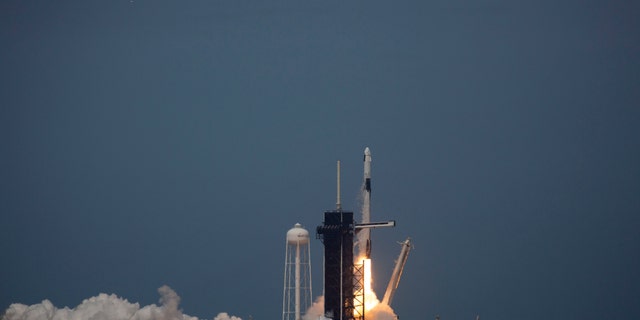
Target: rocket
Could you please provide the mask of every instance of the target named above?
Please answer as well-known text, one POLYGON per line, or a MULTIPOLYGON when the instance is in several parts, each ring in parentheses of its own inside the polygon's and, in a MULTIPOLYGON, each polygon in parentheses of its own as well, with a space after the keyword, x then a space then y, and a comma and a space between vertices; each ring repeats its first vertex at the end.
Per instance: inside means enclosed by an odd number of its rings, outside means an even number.
MULTIPOLYGON (((364 177, 363 200, 363 219, 362 223, 370 223, 370 211, 371 189, 371 163, 372 159, 370 150, 367 146, 364 151, 364 177)), ((362 235, 360 237, 360 252, 364 252, 366 258, 370 259, 371 250, 370 229, 365 230, 361 230, 362 235)))

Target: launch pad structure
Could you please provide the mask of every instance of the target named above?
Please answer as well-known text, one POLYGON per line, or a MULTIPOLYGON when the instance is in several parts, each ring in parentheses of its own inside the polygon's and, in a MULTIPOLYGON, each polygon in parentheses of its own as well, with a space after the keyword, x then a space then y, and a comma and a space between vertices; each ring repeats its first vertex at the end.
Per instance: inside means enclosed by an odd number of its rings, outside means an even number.
POLYGON ((354 319, 354 269, 353 245, 354 227, 353 212, 338 210, 332 211, 328 211, 324 213, 324 221, 323 225, 317 227, 317 234, 324 244, 324 292, 325 298, 324 303, 325 317, 332 319, 336 319, 349 320, 354 319))
MULTIPOLYGON (((356 224, 353 212, 342 210, 340 198, 340 161, 337 162, 337 198, 335 210, 325 211, 323 224, 316 227, 316 236, 324 245, 324 289, 324 319, 341 320, 365 320, 365 310, 374 308, 379 303, 371 287, 371 260, 371 229, 382 227, 395 227, 395 221, 370 222, 371 180, 371 152, 367 146, 364 153, 364 177, 362 191, 363 195, 362 222, 356 224), (362 261, 354 261, 354 250, 357 244, 358 250, 358 259, 362 258, 362 261), (365 297, 372 300, 371 302, 365 301, 365 297)), ((301 320, 304 311, 311 307, 311 275, 309 233, 298 223, 287 232, 286 241, 282 320, 301 320)), ((382 304, 390 306, 404 268, 411 246, 410 237, 402 243, 402 249, 390 279, 382 304)))
MULTIPOLYGON (((364 269, 363 265, 354 263, 354 236, 359 231, 365 231, 369 233, 370 229, 380 227, 395 227, 395 221, 371 222, 367 219, 360 224, 354 223, 353 212, 342 210, 340 198, 340 161, 337 165, 337 195, 336 210, 324 212, 324 223, 316 228, 317 238, 321 239, 324 245, 324 317, 336 320, 365 320, 365 310, 364 269), (356 292, 361 293, 357 297, 356 292)), ((366 156, 369 151, 368 147, 365 151, 365 183, 366 191, 370 193, 371 189, 370 175, 367 176, 367 159, 370 164, 370 152, 368 160, 366 156)), ((370 243, 367 238, 367 258, 370 252, 370 243)))

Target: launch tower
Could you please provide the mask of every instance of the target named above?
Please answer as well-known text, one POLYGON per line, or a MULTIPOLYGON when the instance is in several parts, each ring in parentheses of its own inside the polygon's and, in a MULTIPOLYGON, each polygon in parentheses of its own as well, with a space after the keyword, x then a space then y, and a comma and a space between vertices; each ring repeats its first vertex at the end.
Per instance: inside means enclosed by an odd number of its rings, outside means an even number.
POLYGON ((349 320, 354 318, 354 278, 353 245, 354 227, 353 212, 343 211, 339 209, 334 211, 328 211, 324 213, 324 221, 323 225, 317 227, 317 236, 321 238, 324 245, 324 298, 325 318, 334 319, 349 320))

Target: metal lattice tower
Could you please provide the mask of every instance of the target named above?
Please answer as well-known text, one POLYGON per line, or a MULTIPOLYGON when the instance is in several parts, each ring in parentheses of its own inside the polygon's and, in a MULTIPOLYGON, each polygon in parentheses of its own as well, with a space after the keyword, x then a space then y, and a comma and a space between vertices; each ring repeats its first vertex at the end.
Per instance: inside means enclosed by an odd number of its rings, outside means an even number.
POLYGON ((364 283, 365 271, 364 262, 355 262, 354 265, 354 320, 365 320, 365 288, 364 283))

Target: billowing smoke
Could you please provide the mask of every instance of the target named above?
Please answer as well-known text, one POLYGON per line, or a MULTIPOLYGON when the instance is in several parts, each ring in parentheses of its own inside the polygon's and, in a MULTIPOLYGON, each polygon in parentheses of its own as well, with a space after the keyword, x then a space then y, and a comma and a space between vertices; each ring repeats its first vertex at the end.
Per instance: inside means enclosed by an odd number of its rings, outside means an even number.
MULTIPOLYGON (((109 295, 102 293, 97 296, 84 300, 81 304, 72 309, 65 307, 61 309, 56 308, 49 300, 45 300, 41 303, 29 306, 17 303, 10 305, 1 318, 5 320, 83 320, 87 319, 94 320, 198 320, 198 318, 183 314, 179 308, 180 298, 175 291, 165 285, 158 289, 161 305, 150 305, 142 307, 137 303, 131 303, 113 294, 109 295)), ((230 316, 226 313, 220 313, 213 320, 242 320, 238 317, 230 316)))
POLYGON ((241 320, 241 318, 234 316, 230 316, 225 312, 221 313, 220 313, 213 319, 216 320, 241 320))
POLYGON ((366 317, 367 319, 380 320, 393 320, 397 319, 397 318, 394 312, 391 307, 385 304, 381 303, 377 304, 377 305, 367 312, 366 317))
POLYGON ((303 320, 313 320, 324 319, 323 314, 324 316, 324 296, 319 296, 316 300, 312 305, 307 311, 303 317, 303 320))
MULTIPOLYGON (((390 306, 381 303, 377 303, 371 310, 367 311, 366 319, 373 320, 396 320, 397 318, 393 310, 390 306)), ((324 317, 324 296, 319 296, 303 317, 303 320, 320 320, 328 319, 324 317)))

